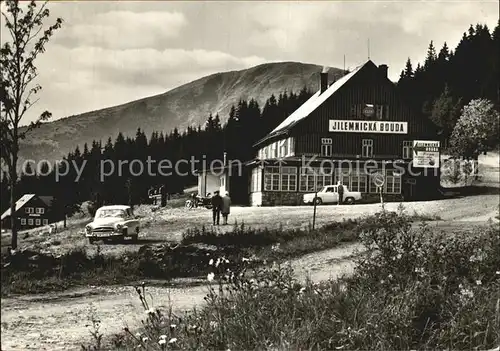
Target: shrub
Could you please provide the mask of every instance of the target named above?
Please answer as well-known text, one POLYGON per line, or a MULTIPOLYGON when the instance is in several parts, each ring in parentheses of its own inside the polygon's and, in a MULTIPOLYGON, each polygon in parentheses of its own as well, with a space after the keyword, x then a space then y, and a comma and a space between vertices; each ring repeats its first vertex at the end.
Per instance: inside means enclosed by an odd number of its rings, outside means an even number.
POLYGON ((140 346, 150 350, 177 349, 210 350, 231 349, 336 349, 342 350, 371 349, 375 350, 396 349, 486 349, 497 346, 500 340, 500 235, 497 227, 476 230, 467 234, 454 233, 449 235, 433 232, 425 225, 412 230, 411 218, 402 211, 395 213, 385 211, 359 221, 360 238, 368 251, 356 260, 358 264, 353 275, 336 281, 298 283, 288 265, 275 264, 271 266, 250 268, 251 259, 237 264, 223 257, 209 263, 209 292, 204 306, 181 317, 174 314, 172 306, 166 314, 145 303, 145 286, 136 288, 146 313, 139 336, 128 330, 114 338, 114 348, 131 348, 140 346))
POLYGON ((240 262, 243 257, 258 256, 260 260, 255 260, 254 264, 259 264, 268 259, 280 260, 310 252, 334 247, 343 242, 356 240, 356 221, 345 221, 332 223, 316 231, 275 229, 271 230, 246 228, 243 224, 235 227, 232 231, 222 235, 214 231, 208 231, 204 228, 186 231, 181 244, 143 245, 138 252, 125 253, 119 257, 105 257, 99 252, 95 255, 88 255, 82 247, 58 257, 33 251, 23 251, 19 254, 11 257, 2 256, 2 285, 7 288, 2 289, 2 294, 13 292, 22 293, 35 293, 56 288, 63 289, 73 285, 90 284, 111 284, 141 279, 169 279, 183 277, 198 277, 206 275, 209 271, 207 264, 211 257, 224 256, 232 262, 240 262))

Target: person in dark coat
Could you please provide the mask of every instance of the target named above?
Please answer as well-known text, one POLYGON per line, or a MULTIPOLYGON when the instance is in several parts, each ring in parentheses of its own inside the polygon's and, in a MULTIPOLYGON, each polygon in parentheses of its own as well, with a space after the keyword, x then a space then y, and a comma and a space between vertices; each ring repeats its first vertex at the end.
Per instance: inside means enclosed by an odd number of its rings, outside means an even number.
POLYGON ((224 196, 223 198, 222 196, 222 206, 221 210, 223 218, 223 224, 226 225, 228 224, 228 215, 230 214, 231 200, 227 191, 224 196))
POLYGON ((219 225, 220 223, 220 215, 222 207, 222 198, 219 194, 219 191, 214 191, 214 195, 211 199, 212 208, 213 216, 213 225, 219 225))
POLYGON ((338 205, 341 205, 343 203, 344 189, 343 185, 339 180, 338 185, 338 197, 339 197, 338 201, 338 205))

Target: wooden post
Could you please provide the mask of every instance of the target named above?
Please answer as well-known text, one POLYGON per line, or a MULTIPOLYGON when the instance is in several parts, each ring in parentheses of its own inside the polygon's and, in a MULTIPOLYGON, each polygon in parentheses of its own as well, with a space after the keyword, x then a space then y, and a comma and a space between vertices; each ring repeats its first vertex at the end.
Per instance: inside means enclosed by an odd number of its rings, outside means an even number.
POLYGON ((313 201, 314 210, 313 213, 313 217, 312 230, 315 230, 316 213, 317 203, 317 195, 318 191, 317 186, 317 180, 316 171, 314 174, 314 179, 315 195, 313 201))

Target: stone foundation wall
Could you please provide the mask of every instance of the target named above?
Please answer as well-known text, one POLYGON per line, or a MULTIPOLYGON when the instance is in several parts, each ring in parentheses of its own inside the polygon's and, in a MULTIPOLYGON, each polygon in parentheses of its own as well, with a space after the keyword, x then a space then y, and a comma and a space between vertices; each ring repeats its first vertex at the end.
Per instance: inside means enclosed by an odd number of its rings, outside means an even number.
POLYGON ((303 193, 291 192, 262 192, 262 206, 291 206, 302 205, 303 193))

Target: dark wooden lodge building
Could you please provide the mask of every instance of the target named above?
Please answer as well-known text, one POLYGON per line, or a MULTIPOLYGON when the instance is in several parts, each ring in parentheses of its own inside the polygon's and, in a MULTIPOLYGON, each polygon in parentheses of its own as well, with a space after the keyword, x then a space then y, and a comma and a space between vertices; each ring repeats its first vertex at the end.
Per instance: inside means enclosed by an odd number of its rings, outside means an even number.
MULTIPOLYGON (((51 196, 39 196, 35 194, 25 194, 15 204, 17 223, 17 229, 22 230, 29 229, 46 225, 62 219, 61 216, 56 213, 53 208, 53 204, 54 198, 51 196)), ((1 226, 5 229, 10 229, 11 223, 11 212, 9 207, 1 216, 1 226)))
MULTIPOLYGON (((276 205, 301 205, 303 194, 340 181, 352 191, 360 191, 365 198, 376 198, 378 189, 373 180, 373 174, 380 173, 386 178, 383 190, 386 199, 405 200, 427 198, 437 193, 439 185, 439 155, 425 165, 413 162, 417 151, 412 146, 428 142, 435 145, 438 139, 436 127, 425 117, 405 105, 398 93, 396 86, 387 78, 388 65, 377 66, 370 60, 328 85, 328 73, 320 73, 320 88, 315 94, 269 134, 255 145, 257 150, 256 157, 249 165, 251 170, 250 189, 250 204, 255 206, 276 205)), ((430 151, 440 152, 438 148, 430 151)))

